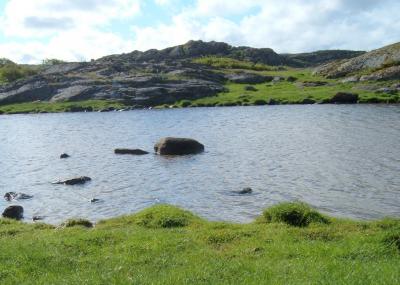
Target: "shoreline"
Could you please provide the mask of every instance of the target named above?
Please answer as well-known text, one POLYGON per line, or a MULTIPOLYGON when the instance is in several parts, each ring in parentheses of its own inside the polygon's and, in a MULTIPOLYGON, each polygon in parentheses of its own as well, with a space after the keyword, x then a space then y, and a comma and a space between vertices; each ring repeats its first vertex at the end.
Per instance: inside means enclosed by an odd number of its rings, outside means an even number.
POLYGON ((80 102, 47 103, 44 102, 36 103, 24 103, 0 106, 0 115, 33 114, 62 113, 74 113, 119 112, 142 110, 150 110, 179 109, 202 108, 234 107, 274 106, 293 105, 392 105, 399 106, 400 102, 387 102, 383 101, 379 102, 362 102, 341 104, 337 103, 329 103, 323 102, 307 103, 297 102, 281 103, 277 102, 271 103, 267 102, 260 104, 251 104, 239 105, 235 103, 225 103, 221 105, 205 104, 197 104, 186 106, 174 105, 176 104, 168 105, 140 107, 129 105, 124 105, 117 101, 103 101, 100 107, 95 104, 90 105, 90 101, 84 101, 80 102))
MULTIPOLYGON (((159 207, 168 207, 178 209, 186 212, 193 216, 196 216, 198 219, 208 223, 222 223, 234 225, 244 225, 242 226, 258 223, 263 212, 267 211, 267 210, 276 206, 289 204, 294 205, 305 205, 311 209, 315 209, 303 202, 280 202, 264 209, 260 214, 256 215, 251 221, 247 222, 238 222, 227 220, 211 220, 193 213, 186 209, 179 206, 167 204, 156 204, 145 208, 136 212, 110 217, 104 219, 100 219, 94 222, 88 219, 79 217, 75 217, 69 218, 65 220, 60 223, 47 223, 42 221, 46 218, 37 220, 33 220, 33 217, 29 217, 27 221, 25 217, 18 221, 20 223, 30 225, 39 223, 40 224, 44 224, 48 226, 59 227, 68 222, 69 221, 77 220, 86 221, 94 226, 99 223, 105 223, 109 221, 135 217, 143 212, 150 211, 159 207)), ((320 214, 328 219, 338 222, 344 221, 354 223, 374 223, 383 221, 387 219, 394 220, 400 220, 400 216, 384 216, 380 218, 369 218, 371 219, 355 218, 345 217, 341 215, 339 216, 330 215, 325 213, 320 214)), ((0 216, 0 219, 11 220, 13 219, 7 219, 0 216)), ((316 209, 315 211, 319 213, 316 209)))

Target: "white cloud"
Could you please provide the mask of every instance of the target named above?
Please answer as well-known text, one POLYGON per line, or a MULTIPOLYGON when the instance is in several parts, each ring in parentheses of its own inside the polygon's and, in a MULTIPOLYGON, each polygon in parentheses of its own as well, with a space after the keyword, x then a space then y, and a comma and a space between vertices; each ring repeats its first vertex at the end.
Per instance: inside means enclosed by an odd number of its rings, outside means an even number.
POLYGON ((154 11, 141 9, 152 7, 144 4, 144 0, 9 0, 0 21, 0 26, 4 34, 11 40, 0 45, 0 54, 19 62, 37 62, 44 58, 54 57, 69 60, 90 59, 113 53, 127 52, 134 49, 145 50, 152 48, 163 48, 184 43, 192 39, 224 41, 234 45, 245 45, 257 47, 270 47, 279 52, 299 52, 333 48, 366 50, 375 48, 400 40, 400 2, 396 0, 293 0, 289 1, 275 0, 198 0, 192 5, 181 6, 187 1, 167 0, 150 0, 161 6, 173 6, 175 11, 179 11, 170 19, 161 18, 156 23, 143 26, 135 21, 135 16, 141 14, 142 18, 154 11), (113 21, 123 19, 131 23, 131 34, 118 35, 114 29, 113 21))
POLYGON ((272 0, 250 0, 244 1, 222 0, 197 0, 196 5, 176 16, 170 25, 160 25, 156 27, 140 29, 135 27, 136 36, 135 49, 160 48, 183 43, 188 40, 195 39, 226 41, 235 45, 246 45, 258 47, 270 47, 280 52, 300 52, 321 49, 359 49, 363 50, 376 48, 399 40, 400 35, 400 2, 393 0, 383 0, 379 1, 365 0, 352 1, 340 0, 294 0, 290 1, 272 0), (245 15, 238 21, 231 21, 230 16, 245 15))
POLYGON ((93 58, 97 58, 111 54, 131 51, 133 46, 133 42, 124 40, 112 33, 102 32, 90 29, 82 29, 78 33, 74 30, 61 33, 51 38, 48 42, 44 43, 37 40, 26 43, 12 43, 0 44, 0 54, 16 62, 33 63, 37 63, 46 58, 56 58, 71 61, 76 61, 89 60, 93 58))
POLYGON ((138 13, 140 9, 140 4, 138 0, 87 0, 83 1, 73 0, 32 0, 28 1, 24 0, 10 0, 6 5, 3 20, 3 33, 8 36, 33 37, 42 37, 51 35, 58 32, 62 32, 68 30, 102 26, 108 24, 111 20, 123 18, 131 17, 138 13))

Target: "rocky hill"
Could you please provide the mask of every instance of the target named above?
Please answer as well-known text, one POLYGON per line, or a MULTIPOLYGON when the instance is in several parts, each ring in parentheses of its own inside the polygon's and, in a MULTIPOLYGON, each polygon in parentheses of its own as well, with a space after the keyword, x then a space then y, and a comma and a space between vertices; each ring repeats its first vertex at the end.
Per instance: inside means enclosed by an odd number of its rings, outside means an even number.
POLYGON ((393 80, 400 79, 400 43, 395 43, 372 51, 350 59, 335 61, 321 66, 316 69, 314 73, 330 78, 348 77, 348 80, 354 81, 383 80, 393 80))
POLYGON ((224 57, 275 66, 312 66, 332 60, 354 57, 360 54, 360 52, 347 51, 322 51, 314 53, 304 54, 280 55, 268 48, 234 47, 222 42, 189 41, 185 44, 161 50, 135 51, 125 54, 107 56, 90 62, 78 63, 63 63, 42 67, 35 75, 0 86, 0 105, 38 101, 58 102, 63 101, 78 101, 92 99, 105 99, 122 100, 132 105, 147 106, 162 104, 169 104, 184 99, 193 99, 214 95, 224 90, 224 82, 236 76, 223 74, 210 67, 193 63, 192 59, 207 56, 224 57))

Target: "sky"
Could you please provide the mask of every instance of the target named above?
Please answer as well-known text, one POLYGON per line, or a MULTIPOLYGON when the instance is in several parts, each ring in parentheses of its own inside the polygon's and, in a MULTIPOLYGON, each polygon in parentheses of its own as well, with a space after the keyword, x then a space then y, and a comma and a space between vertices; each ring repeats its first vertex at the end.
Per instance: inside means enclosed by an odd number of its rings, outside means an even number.
POLYGON ((81 61, 99 58, 106 55, 154 48, 159 49, 184 43, 190 40, 223 41, 235 46, 269 47, 280 53, 291 53, 330 49, 371 50, 389 44, 400 41, 400 0, 0 0, 0 57, 8 58, 19 63, 38 63, 47 58, 55 58, 70 61, 81 61))

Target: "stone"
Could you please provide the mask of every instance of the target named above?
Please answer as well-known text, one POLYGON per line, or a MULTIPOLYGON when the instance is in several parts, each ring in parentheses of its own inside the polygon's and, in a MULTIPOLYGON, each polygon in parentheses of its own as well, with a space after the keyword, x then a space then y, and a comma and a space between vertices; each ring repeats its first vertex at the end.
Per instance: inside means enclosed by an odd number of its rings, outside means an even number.
POLYGON ((249 86, 245 86, 245 90, 248 91, 257 91, 259 90, 254 87, 255 86, 247 85, 249 86))
POLYGON ((358 94, 352 93, 342 92, 338 92, 330 99, 330 103, 343 104, 353 104, 358 102, 358 98, 359 98, 358 94))
POLYGON ((60 155, 60 159, 65 159, 70 157, 71 156, 66 153, 64 153, 60 155))
POLYGON ((234 83, 251 84, 259 84, 272 81, 275 78, 271 76, 265 76, 253 73, 249 73, 241 72, 243 73, 238 73, 230 74, 226 75, 227 79, 234 83))
POLYGON ((23 214, 24 210, 22 206, 17 205, 13 205, 8 207, 3 211, 2 215, 4 218, 8 218, 13 219, 20 220, 23 218, 23 214))
POLYGON ((314 99, 310 98, 306 98, 304 99, 299 103, 304 104, 315 104, 316 102, 314 99))
POLYGON ((168 137, 160 139, 155 145, 154 149, 157 154, 162 155, 181 155, 196 154, 200 153, 204 151, 204 145, 197 141, 193 139, 187 138, 181 138, 168 137))
POLYGON ((140 155, 144 155, 149 153, 149 152, 139 149, 125 149, 121 148, 119 149, 115 149, 114 152, 116 154, 123 154, 140 155))
POLYGON ((55 182, 54 184, 74 185, 84 184, 89 181, 91 181, 91 179, 90 177, 82 176, 81 177, 69 179, 61 181, 55 182))
POLYGON ((244 188, 236 193, 240 194, 244 195, 242 194, 248 194, 252 193, 253 190, 251 189, 253 188, 248 187, 244 188))
POLYGON ((298 84, 299 87, 317 87, 324 86, 328 84, 328 82, 322 81, 305 81, 298 84))
POLYGON ((22 193, 12 192, 7 192, 4 196, 5 200, 9 201, 16 200, 24 200, 33 198, 33 196, 31 195, 26 194, 22 193))
POLYGON ((40 216, 36 215, 32 217, 32 221, 36 222, 34 221, 40 221, 45 219, 45 216, 40 216))

